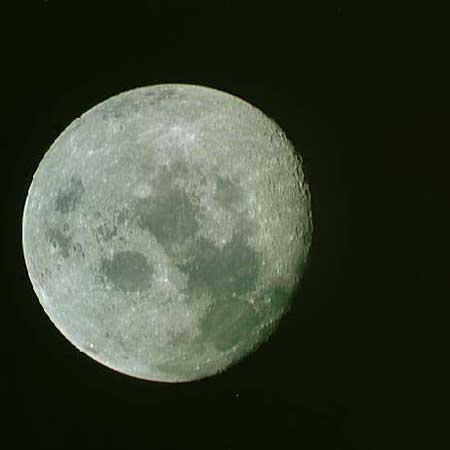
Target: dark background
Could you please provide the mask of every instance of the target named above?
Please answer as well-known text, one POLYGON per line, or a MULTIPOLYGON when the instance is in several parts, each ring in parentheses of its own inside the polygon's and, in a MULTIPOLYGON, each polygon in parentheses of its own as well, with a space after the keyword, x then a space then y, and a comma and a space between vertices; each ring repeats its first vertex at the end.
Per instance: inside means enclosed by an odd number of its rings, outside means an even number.
POLYGON ((367 1, 356 7, 340 3, 265 2, 83 1, 7 1, 1 4, 1 187, 1 272, 5 289, 1 299, 2 367, 0 374, 4 420, 2 438, 6 448, 83 449, 277 448, 370 450, 407 447, 406 441, 419 439, 425 423, 416 417, 435 411, 418 405, 440 393, 435 390, 445 356, 442 332, 436 307, 449 299, 442 289, 449 278, 440 232, 445 230, 448 205, 448 138, 449 110, 446 71, 446 13, 430 9, 383 8, 367 1), (218 376, 187 384, 160 384, 133 379, 105 368, 76 350, 53 326, 41 308, 28 279, 21 248, 22 209, 33 174, 49 146, 70 122, 99 102, 128 89, 163 82, 181 82, 206 85, 232 93, 256 105, 279 123, 302 156, 311 190, 315 231, 310 260, 296 303, 271 340, 243 362, 218 376))

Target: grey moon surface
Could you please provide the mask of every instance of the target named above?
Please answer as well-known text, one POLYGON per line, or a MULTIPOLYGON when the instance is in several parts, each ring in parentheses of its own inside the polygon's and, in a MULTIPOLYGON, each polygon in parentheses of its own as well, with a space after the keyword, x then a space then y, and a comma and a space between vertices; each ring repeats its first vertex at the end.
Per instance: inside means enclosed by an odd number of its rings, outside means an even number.
POLYGON ((34 290, 46 314, 63 335, 78 349, 105 366, 133 377, 162 382, 185 382, 214 375, 242 359, 268 338, 290 306, 307 261, 313 229, 309 189, 304 179, 301 159, 280 127, 258 109, 236 96, 211 88, 185 84, 161 84, 131 90, 112 97, 90 109, 66 128, 48 150, 34 175, 25 204, 23 216, 23 247, 26 265, 34 290))

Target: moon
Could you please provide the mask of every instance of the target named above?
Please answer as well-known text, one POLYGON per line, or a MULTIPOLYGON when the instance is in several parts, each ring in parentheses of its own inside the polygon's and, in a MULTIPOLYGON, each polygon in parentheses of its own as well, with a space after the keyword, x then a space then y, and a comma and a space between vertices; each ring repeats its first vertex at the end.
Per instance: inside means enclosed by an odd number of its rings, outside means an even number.
POLYGON ((306 265, 313 231, 309 189, 304 179, 301 159, 280 127, 257 108, 236 96, 208 87, 184 84, 162 84, 133 89, 112 97, 94 107, 70 124, 54 142, 38 166, 29 189, 23 213, 23 252, 32 286, 46 314, 63 335, 77 348, 98 362, 114 370, 134 377, 161 382, 186 382, 217 374, 245 357, 269 337, 290 306, 306 265))

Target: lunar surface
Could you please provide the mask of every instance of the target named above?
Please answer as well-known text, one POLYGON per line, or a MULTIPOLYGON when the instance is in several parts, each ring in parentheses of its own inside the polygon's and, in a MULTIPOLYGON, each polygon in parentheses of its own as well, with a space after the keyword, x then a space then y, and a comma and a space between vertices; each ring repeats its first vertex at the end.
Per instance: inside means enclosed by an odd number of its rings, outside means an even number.
POLYGON ((300 158, 279 126, 255 107, 232 95, 206 87, 178 84, 166 84, 139 88, 115 96, 92 108, 68 126, 49 149, 34 175, 25 204, 23 219, 23 248, 30 279, 42 306, 53 323, 74 346, 105 366, 134 377, 163 382, 184 382, 213 375, 242 359, 268 337, 291 303, 293 291, 298 287, 307 258, 313 231, 309 190, 304 180, 300 158))

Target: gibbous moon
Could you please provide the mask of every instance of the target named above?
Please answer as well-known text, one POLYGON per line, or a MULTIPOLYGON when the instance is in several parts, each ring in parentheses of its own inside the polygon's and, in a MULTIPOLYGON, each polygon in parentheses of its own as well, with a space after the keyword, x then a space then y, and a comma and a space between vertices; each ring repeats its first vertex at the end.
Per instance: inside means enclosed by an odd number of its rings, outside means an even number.
POLYGON ((179 84, 164 84, 134 89, 113 97, 92 108, 68 126, 45 154, 32 180, 23 212, 23 250, 28 271, 34 290, 50 320, 74 346, 105 366, 134 377, 163 382, 184 382, 212 376, 240 360, 266 339, 289 307, 306 263, 313 231, 309 190, 304 180, 300 158, 279 126, 255 107, 232 95, 207 87, 179 84))

